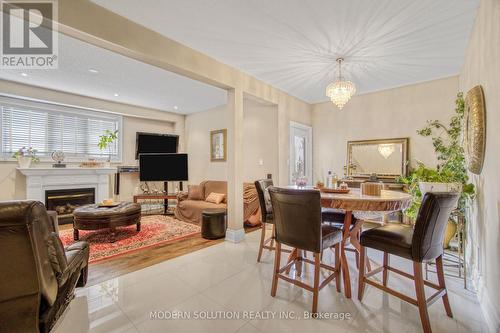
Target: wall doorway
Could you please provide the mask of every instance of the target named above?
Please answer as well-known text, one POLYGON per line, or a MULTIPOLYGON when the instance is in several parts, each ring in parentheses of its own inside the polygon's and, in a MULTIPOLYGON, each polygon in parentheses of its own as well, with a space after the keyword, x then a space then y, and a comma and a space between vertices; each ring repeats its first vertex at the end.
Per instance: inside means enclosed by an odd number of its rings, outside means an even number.
POLYGON ((290 124, 290 160, 289 165, 290 169, 289 178, 290 184, 295 184, 298 177, 306 177, 308 185, 312 185, 312 127, 299 123, 291 121, 290 124))

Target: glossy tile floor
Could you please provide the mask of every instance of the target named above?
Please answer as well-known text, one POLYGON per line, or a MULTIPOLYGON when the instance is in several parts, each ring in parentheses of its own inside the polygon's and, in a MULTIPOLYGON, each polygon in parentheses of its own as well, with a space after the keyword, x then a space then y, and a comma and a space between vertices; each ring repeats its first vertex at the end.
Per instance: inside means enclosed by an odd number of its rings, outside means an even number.
MULTIPOLYGON (((263 332, 275 333, 280 332, 421 332, 417 308, 370 286, 366 290, 363 302, 357 301, 357 272, 352 254, 348 253, 351 266, 351 276, 353 284, 353 299, 349 300, 335 290, 334 282, 323 289, 319 296, 319 311, 333 315, 334 319, 303 319, 304 313, 311 309, 312 295, 308 292, 280 280, 276 298, 270 296, 273 261, 273 253, 265 252, 262 263, 256 263, 259 236, 260 232, 248 233, 244 242, 237 244, 225 242, 86 288, 78 289, 75 298, 53 331, 54 333, 109 332, 236 332, 240 333, 263 332), (209 316, 209 319, 192 319, 196 317, 209 316), (157 313, 157 318, 151 318, 152 311, 157 313), (181 318, 171 319, 175 315, 181 318)), ((462 288, 461 279, 446 278, 455 319, 447 318, 440 300, 429 308, 433 332, 488 332, 475 295, 462 288)), ((389 286, 414 296, 412 281, 390 274, 389 286)), ((409 271, 409 263, 393 258, 390 264, 409 271)), ((311 282, 311 271, 308 266, 303 275, 305 280, 311 282)), ((380 255, 374 251, 369 253, 370 258, 380 261, 380 255)), ((329 261, 332 257, 326 253, 324 260, 329 261)), ((431 272, 430 279, 436 279, 431 272)))

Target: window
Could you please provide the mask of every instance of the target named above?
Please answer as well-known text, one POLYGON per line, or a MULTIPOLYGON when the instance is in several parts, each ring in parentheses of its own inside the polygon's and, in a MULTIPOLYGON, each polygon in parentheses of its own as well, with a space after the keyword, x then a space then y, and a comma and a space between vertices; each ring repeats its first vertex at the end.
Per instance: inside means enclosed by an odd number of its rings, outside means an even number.
POLYGON ((90 158, 106 157, 110 154, 113 161, 121 161, 121 116, 112 114, 73 107, 30 101, 14 98, 0 97, 1 151, 4 158, 9 158, 18 150, 23 147, 32 147, 37 150, 37 154, 40 158, 49 160, 52 152, 57 150, 65 152, 66 161, 81 161, 90 158), (106 130, 119 131, 119 139, 114 142, 112 146, 104 151, 99 150, 97 144, 100 137, 106 130))

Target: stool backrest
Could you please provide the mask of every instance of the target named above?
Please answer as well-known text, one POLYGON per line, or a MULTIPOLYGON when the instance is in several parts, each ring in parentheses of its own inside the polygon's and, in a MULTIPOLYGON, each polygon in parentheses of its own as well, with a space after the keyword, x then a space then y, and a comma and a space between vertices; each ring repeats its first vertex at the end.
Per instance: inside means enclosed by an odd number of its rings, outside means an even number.
POLYGON ((442 192, 429 192, 424 195, 417 217, 412 242, 412 257, 417 261, 427 261, 435 259, 443 253, 443 239, 446 225, 451 213, 455 208, 460 195, 458 193, 442 192))
POLYGON ((262 222, 268 222, 268 218, 269 219, 271 214, 273 213, 271 208, 269 203, 267 203, 265 192, 269 187, 273 186, 273 182, 272 179, 263 179, 255 181, 255 185, 260 205, 261 212, 262 218, 262 222))
POLYGON ((317 253, 321 251, 322 243, 321 232, 321 224, 322 220, 321 213, 321 209, 320 192, 316 190, 306 190, 286 189, 274 187, 270 187, 269 191, 273 208, 274 220, 276 228, 276 238, 278 242, 293 247, 317 253))

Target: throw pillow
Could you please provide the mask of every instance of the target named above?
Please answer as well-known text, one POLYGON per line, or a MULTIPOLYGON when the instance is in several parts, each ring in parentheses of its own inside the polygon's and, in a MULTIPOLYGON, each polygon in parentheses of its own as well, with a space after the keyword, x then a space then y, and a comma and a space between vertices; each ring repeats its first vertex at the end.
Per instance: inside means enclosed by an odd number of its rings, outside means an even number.
POLYGON ((202 187, 198 185, 189 185, 188 188, 188 200, 203 200, 203 198, 202 187))
POLYGON ((219 204, 224 201, 225 195, 226 194, 217 193, 213 192, 211 193, 210 193, 208 197, 207 197, 205 201, 208 202, 210 202, 215 204, 219 204))

